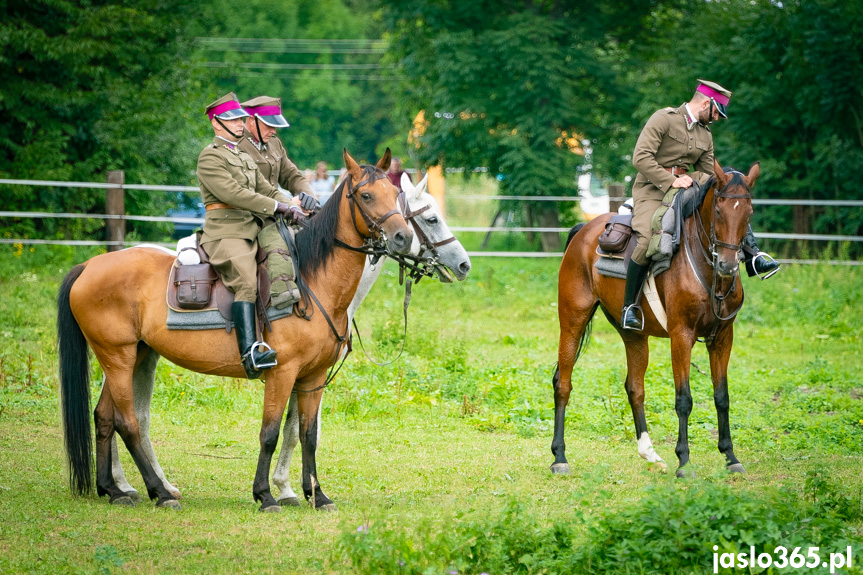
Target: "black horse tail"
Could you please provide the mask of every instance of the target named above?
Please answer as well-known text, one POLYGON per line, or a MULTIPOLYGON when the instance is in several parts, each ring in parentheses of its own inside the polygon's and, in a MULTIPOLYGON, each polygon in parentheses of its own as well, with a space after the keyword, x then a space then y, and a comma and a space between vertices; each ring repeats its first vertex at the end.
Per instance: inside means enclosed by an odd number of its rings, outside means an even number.
POLYGON ((70 485, 73 494, 86 495, 92 491, 92 444, 90 418, 90 376, 88 344, 71 310, 69 296, 73 285, 84 270, 84 265, 80 264, 72 269, 63 280, 58 295, 58 311, 57 322, 61 405, 64 430, 64 442, 67 455, 70 485))
POLYGON ((569 232, 566 242, 565 247, 565 251, 575 234, 586 224, 584 223, 579 223, 572 228, 569 232))

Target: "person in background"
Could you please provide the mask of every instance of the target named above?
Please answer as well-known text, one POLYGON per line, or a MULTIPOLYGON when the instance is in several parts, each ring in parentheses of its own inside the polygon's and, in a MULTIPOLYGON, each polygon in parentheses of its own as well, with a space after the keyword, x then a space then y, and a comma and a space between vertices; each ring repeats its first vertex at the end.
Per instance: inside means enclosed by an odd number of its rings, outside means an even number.
MULTIPOLYGON (((394 186, 401 191, 401 175, 405 173, 402 167, 402 163, 400 157, 393 157, 389 169, 386 173, 387 177, 394 186)), ((408 178, 413 181, 409 173, 408 178)))
POLYGON ((327 164, 322 161, 317 163, 315 172, 313 177, 310 181, 311 190, 317 195, 322 205, 326 202, 332 194, 335 182, 333 176, 328 175, 327 164))

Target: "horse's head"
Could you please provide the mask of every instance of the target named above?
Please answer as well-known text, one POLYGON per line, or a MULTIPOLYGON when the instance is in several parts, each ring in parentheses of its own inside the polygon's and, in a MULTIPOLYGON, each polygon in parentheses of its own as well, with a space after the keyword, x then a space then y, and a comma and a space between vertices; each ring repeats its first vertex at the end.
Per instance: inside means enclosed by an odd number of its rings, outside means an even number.
POLYGON ((343 154, 348 180, 346 184, 349 188, 345 196, 348 200, 352 219, 357 232, 364 238, 386 239, 388 250, 397 255, 406 254, 410 250, 414 234, 405 220, 398 205, 399 190, 389 181, 384 172, 390 165, 391 153, 388 147, 385 153, 375 166, 360 166, 344 148, 343 154))
POLYGON ((437 278, 444 283, 452 283, 454 274, 458 281, 465 280, 471 268, 470 259, 465 249, 450 231, 434 198, 427 192, 428 174, 415 187, 407 174, 403 172, 401 183, 406 199, 404 214, 414 227, 415 233, 411 254, 432 260, 437 278))
POLYGON ((740 245, 747 231, 752 213, 751 190, 760 175, 760 168, 758 163, 753 164, 746 175, 733 170, 726 173, 721 167, 718 162, 714 162, 714 171, 716 182, 713 192, 710 237, 710 250, 715 253, 714 264, 719 275, 723 277, 733 276, 738 271, 740 245))

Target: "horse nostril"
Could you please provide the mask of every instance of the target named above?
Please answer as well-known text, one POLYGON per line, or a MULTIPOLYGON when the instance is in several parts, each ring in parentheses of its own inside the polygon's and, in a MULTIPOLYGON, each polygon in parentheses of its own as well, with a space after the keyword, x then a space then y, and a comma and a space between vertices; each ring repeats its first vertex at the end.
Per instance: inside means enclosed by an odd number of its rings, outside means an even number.
POLYGON ((465 261, 465 262, 460 263, 458 267, 460 272, 466 275, 469 271, 470 271, 471 267, 470 263, 465 261))
POLYGON ((401 231, 399 231, 394 234, 393 239, 397 246, 401 248, 405 246, 410 244, 405 233, 401 231))

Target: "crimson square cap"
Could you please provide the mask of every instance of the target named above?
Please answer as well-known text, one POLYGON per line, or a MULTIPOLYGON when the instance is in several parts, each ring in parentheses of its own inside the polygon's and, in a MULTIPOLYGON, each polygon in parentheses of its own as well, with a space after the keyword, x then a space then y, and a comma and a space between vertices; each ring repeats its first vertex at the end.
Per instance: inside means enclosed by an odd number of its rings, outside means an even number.
POLYGON ((288 128, 289 124, 282 115, 281 106, 281 99, 267 96, 259 96, 241 104, 248 114, 258 118, 265 124, 271 127, 280 128, 288 128))
POLYGON ((250 116, 241 106, 235 93, 230 91, 229 93, 214 101, 205 108, 206 113, 210 119, 216 118, 224 120, 229 120, 250 116))
POLYGON ((724 88, 717 83, 701 79, 698 79, 699 84, 696 91, 710 97, 718 111, 723 118, 727 118, 727 108, 732 92, 724 88))

